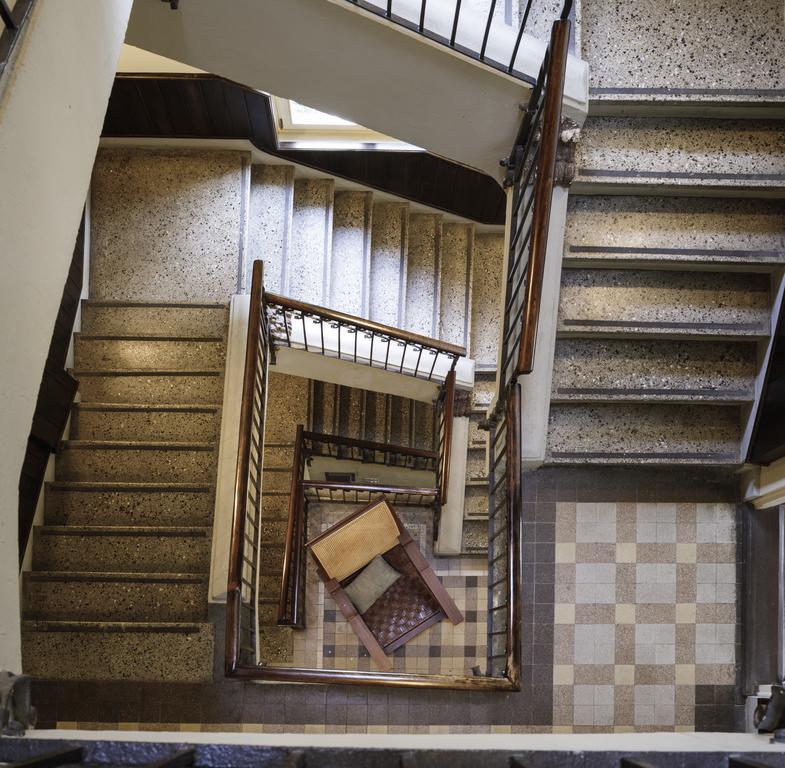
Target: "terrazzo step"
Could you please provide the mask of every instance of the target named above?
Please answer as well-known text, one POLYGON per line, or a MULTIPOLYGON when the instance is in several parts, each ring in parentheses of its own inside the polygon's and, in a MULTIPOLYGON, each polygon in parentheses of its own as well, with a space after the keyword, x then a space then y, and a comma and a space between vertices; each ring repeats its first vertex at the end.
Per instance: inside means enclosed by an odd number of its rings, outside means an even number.
POLYGON ((439 322, 438 339, 469 348, 471 320, 474 237, 474 226, 470 224, 454 223, 445 222, 442 227, 440 254, 440 275, 439 322))
POLYGON ((223 370, 139 370, 115 370, 111 372, 78 368, 71 371, 72 375, 78 379, 82 402, 156 404, 160 403, 181 404, 208 404, 221 405, 223 396, 223 370))
POLYGON ((414 333, 433 338, 437 336, 439 329, 440 269, 442 229, 442 216, 437 214, 413 213, 409 217, 405 299, 404 328, 414 333))
POLYGON ((595 404, 591 405, 553 404, 550 410, 545 463, 552 464, 684 464, 736 466, 740 463, 741 415, 738 407, 717 405, 682 405, 668 404, 595 404))
POLYGON ((22 645, 23 669, 35 678, 59 680, 128 680, 158 682, 210 682, 213 674, 214 632, 212 623, 24 621, 22 627, 22 645))
POLYGON ((365 440, 373 442, 386 442, 389 430, 388 422, 390 399, 387 395, 367 390, 363 390, 362 419, 362 433, 360 437, 365 440))
POLYGON ((88 299, 82 301, 81 330, 83 334, 122 337, 168 336, 173 337, 225 337, 228 321, 228 308, 226 304, 183 304, 137 303, 88 299))
POLYGON ((677 336, 692 337, 703 336, 765 338, 770 334, 770 282, 769 275, 713 272, 704 273, 643 270, 567 269, 562 274, 558 324, 557 331, 562 334, 577 335, 677 336))
POLYGON ((501 310, 500 287, 503 283, 504 253, 504 236, 500 234, 485 234, 475 234, 473 252, 473 273, 471 293, 471 321, 469 354, 475 361, 477 370, 495 370, 497 363, 499 330, 501 321, 501 310))
POLYGON ((320 306, 329 306, 329 278, 331 271, 334 179, 295 179, 294 186, 293 213, 289 259, 286 264, 283 282, 285 295, 320 306))
POLYGON ((74 358, 76 368, 111 371, 117 369, 155 370, 160 369, 191 369, 201 367, 220 369, 225 365, 225 344, 222 336, 204 337, 131 337, 87 335, 83 333, 74 333, 74 358))
POLYGON ((633 187, 641 191, 666 187, 678 188, 751 189, 780 195, 785 189, 785 122, 776 120, 743 120, 645 117, 590 117, 584 124, 576 152, 577 175, 573 188, 575 192, 582 192, 586 186, 626 189, 633 187))
POLYGON ((573 401, 594 402, 636 401, 711 402, 745 403, 754 401, 754 387, 757 370, 757 352, 755 343, 738 342, 599 339, 558 339, 556 344, 551 396, 551 402, 560 403, 573 401))
POLYGON ((336 191, 334 199, 332 239, 332 267, 330 275, 330 307, 352 315, 364 317, 368 316, 372 218, 373 201, 371 192, 344 191, 336 191))
POLYGON ((464 520, 463 526, 462 537, 461 553, 467 555, 481 555, 487 557, 488 553, 488 523, 487 519, 473 520, 464 520))
POLYGON ((496 393, 496 381, 495 376, 488 373, 475 375, 475 380, 472 395, 472 406, 475 410, 486 411, 491 404, 496 393))
POLYGON ((479 519, 488 519, 488 485, 486 481, 485 483, 475 485, 471 484, 466 486, 464 500, 464 520, 479 519))
POLYGON ((785 205, 781 201, 711 198, 581 195, 571 195, 569 199, 563 263, 565 267, 582 267, 654 269, 702 269, 738 271, 769 271, 785 263, 785 205))
POLYGON ((208 525, 212 519, 213 509, 213 485, 175 483, 51 482, 45 485, 45 521, 47 525, 74 525, 78 526, 109 525, 131 526, 154 525, 176 526, 189 525, 208 525))
POLYGON ((488 471, 486 457, 486 450, 484 446, 480 448, 470 447, 467 453, 466 473, 465 477, 467 485, 480 483, 481 482, 487 486, 488 478, 488 471))
POLYGON ((111 441, 83 440, 67 440, 62 442, 56 465, 56 480, 154 482, 198 482, 213 476, 215 467, 215 445, 210 443, 111 441))
POLYGON ((487 444, 488 438, 488 432, 480 427, 481 423, 485 420, 486 414, 486 410, 473 410, 470 414, 469 420, 468 449, 476 449, 480 448, 484 450, 487 444))
POLYGON ((24 618, 44 620, 113 621, 203 621, 207 619, 208 581, 207 576, 173 573, 109 573, 53 571, 38 571, 24 573, 24 618))
POLYGON ((300 377, 283 374, 270 370, 268 374, 267 409, 265 416, 265 443, 285 443, 294 441, 298 424, 308 425, 308 406, 310 387, 310 380, 300 377))
POLYGON ((291 248, 295 167, 291 165, 271 165, 253 164, 251 168, 248 231, 248 257, 246 263, 246 290, 250 291, 250 278, 253 260, 259 259, 264 261, 264 284, 266 289, 275 293, 284 293, 282 279, 291 248))
MULTIPOLYGON (((284 545, 287 533, 287 519, 263 519, 261 525, 261 541, 266 544, 275 545, 284 545)), ((265 506, 263 513, 267 511, 265 506)))
POLYGON ((189 526, 166 527, 162 526, 48 526, 37 526, 34 530, 33 569, 39 571, 82 571, 90 570, 102 572, 209 573, 211 533, 209 528, 189 526))
POLYGON ((290 495, 289 488, 276 491, 267 490, 263 490, 262 519, 268 521, 287 521, 288 517, 289 499, 290 495))
POLYGON ((279 492, 286 492, 288 495, 291 485, 291 478, 292 470, 291 466, 287 467, 264 466, 262 484, 264 494, 279 492))
POLYGON ((278 575, 280 581, 283 570, 284 550, 285 546, 283 542, 265 542, 264 539, 260 545, 260 558, 259 565, 260 573, 271 575, 278 575))
POLYGON ((183 440, 201 442, 216 440, 220 421, 218 406, 187 404, 170 404, 166 405, 103 403, 76 403, 72 410, 70 435, 75 440, 159 440, 170 441, 183 440))
POLYGON ((369 315, 371 320, 398 328, 402 327, 405 313, 407 280, 406 269, 408 242, 408 204, 404 203, 382 202, 373 204, 373 213, 369 289, 369 315))
POLYGON ((293 631, 290 627, 268 626, 260 626, 259 633, 261 662, 269 664, 284 664, 292 661, 293 655, 293 631))

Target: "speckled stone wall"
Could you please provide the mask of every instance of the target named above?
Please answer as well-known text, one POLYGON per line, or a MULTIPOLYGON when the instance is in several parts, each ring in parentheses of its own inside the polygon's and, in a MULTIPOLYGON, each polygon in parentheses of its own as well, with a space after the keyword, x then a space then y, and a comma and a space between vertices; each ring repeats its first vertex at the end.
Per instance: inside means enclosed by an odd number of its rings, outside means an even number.
POLYGON ((238 290, 244 259, 249 155, 239 152, 168 150, 102 149, 97 155, 92 180, 90 298, 139 301, 225 301, 238 290))
POLYGON ((589 64, 591 96, 595 98, 635 98, 655 99, 691 96, 702 93, 711 99, 744 100, 759 98, 785 99, 785 69, 782 65, 783 13, 781 0, 759 0, 755 2, 727 3, 722 0, 692 0, 688 2, 662 2, 658 0, 630 3, 619 0, 582 0, 580 15, 583 57, 589 64))

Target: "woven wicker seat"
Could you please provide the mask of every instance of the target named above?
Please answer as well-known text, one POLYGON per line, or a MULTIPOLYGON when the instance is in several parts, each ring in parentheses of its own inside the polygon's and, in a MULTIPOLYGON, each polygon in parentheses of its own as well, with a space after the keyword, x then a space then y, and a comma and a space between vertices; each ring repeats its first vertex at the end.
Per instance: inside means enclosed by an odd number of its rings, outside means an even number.
POLYGON ((401 522, 394 510, 384 498, 380 497, 337 523, 306 544, 315 561, 319 575, 344 616, 367 649, 377 666, 386 671, 393 669, 388 654, 445 617, 455 624, 463 622, 463 616, 401 522), (402 574, 361 616, 343 589, 377 555, 383 556, 386 561, 402 574))

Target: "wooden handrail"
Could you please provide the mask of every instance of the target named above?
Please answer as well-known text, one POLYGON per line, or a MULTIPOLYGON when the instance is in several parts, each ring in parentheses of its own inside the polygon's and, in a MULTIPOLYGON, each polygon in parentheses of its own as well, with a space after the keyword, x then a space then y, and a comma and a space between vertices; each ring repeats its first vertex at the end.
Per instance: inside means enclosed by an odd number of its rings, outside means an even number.
POLYGON ((258 350, 262 329, 263 266, 261 261, 254 261, 253 268, 243 381, 234 494, 227 590, 225 666, 227 676, 234 674, 240 662, 240 654, 243 548, 247 513, 249 468, 253 423, 253 408, 255 375, 258 362, 258 350))
POLYGON ((328 321, 356 327, 373 334, 389 337, 393 339, 402 341, 456 357, 466 356, 466 348, 461 346, 413 333, 406 330, 386 325, 348 314, 329 308, 318 306, 265 291, 265 303, 281 306, 286 309, 303 313, 317 315, 328 321))
POLYGON ((532 214, 530 255, 525 284, 525 301, 521 315, 522 329, 515 376, 530 373, 533 369, 550 219, 555 169, 560 130, 562 103, 571 25, 569 20, 561 20, 554 23, 549 49, 548 64, 539 153, 539 165, 534 192, 534 205, 532 214))
POLYGON ((431 487, 422 487, 422 488, 398 486, 392 486, 351 483, 346 483, 338 481, 319 481, 303 480, 301 484, 303 488, 324 488, 334 490, 339 490, 363 492, 375 492, 379 494, 397 494, 415 496, 432 496, 436 497, 438 494, 438 489, 431 487))

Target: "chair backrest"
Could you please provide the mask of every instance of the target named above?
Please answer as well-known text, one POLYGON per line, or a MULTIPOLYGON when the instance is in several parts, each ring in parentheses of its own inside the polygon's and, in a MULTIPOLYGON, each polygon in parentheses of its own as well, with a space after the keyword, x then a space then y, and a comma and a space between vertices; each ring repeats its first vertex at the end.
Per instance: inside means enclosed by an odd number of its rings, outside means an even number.
POLYGON ((366 509, 352 515, 340 522, 308 544, 320 564, 329 577, 341 581, 365 566, 375 557, 386 552, 398 544, 400 532, 395 516, 385 500, 381 499, 366 509))

